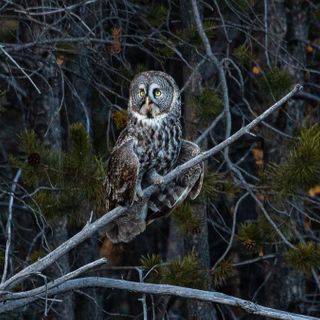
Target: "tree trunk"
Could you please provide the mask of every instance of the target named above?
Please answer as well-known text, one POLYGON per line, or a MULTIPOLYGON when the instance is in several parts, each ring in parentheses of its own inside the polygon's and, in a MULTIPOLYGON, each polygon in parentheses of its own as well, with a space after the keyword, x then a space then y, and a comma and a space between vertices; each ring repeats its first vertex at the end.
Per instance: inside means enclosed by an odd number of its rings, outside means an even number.
MULTIPOLYGON (((36 55, 32 62, 34 70, 39 70, 35 81, 42 94, 38 94, 31 85, 26 102, 27 118, 29 127, 34 129, 39 139, 49 148, 53 150, 61 150, 62 144, 62 131, 60 115, 62 91, 61 75, 56 62, 56 58, 50 48, 39 48, 36 50, 36 55)), ((66 217, 50 223, 50 229, 47 238, 48 250, 52 250, 68 239, 67 222, 66 217)), ((73 301, 71 294, 66 294, 61 297, 56 297, 62 300, 62 302, 54 304, 50 312, 50 319, 70 320, 74 319, 73 301)), ((28 29, 25 25, 21 27, 22 38, 28 41, 32 41, 44 37, 49 38, 48 33, 43 33, 39 24, 30 22, 28 29)), ((53 279, 62 276, 70 271, 69 256, 66 255, 59 259, 57 263, 48 269, 48 276, 53 279)), ((34 5, 45 5, 43 2, 39 3, 35 1, 34 5)))
MULTIPOLYGON (((87 82, 92 66, 87 59, 85 48, 81 48, 81 54, 67 66, 73 71, 69 79, 68 93, 67 91, 66 96, 68 103, 68 118, 71 123, 79 122, 83 124, 87 131, 91 137, 92 132, 91 109, 91 97, 92 89, 87 82)), ((92 288, 88 289, 84 289, 81 294, 75 294, 75 313, 76 319, 90 319, 92 318, 98 320, 103 319, 102 310, 102 302, 104 290, 96 288, 92 288)), ((95 237, 84 242, 81 246, 81 250, 74 250, 74 269, 78 268, 99 258, 99 239, 95 237)), ((87 216, 90 212, 90 208, 89 203, 83 204, 80 210, 84 212, 80 215, 87 216)), ((81 18, 88 24, 86 17, 85 12, 82 12, 81 18)), ((98 276, 97 272, 91 272, 90 275, 94 276, 98 276)), ((76 228, 75 231, 78 232, 80 228, 76 228)))
MULTIPOLYGON (((188 253, 194 250, 198 257, 200 263, 204 270, 208 270, 210 267, 210 262, 208 238, 207 217, 207 207, 205 203, 193 204, 192 207, 193 214, 196 215, 199 220, 199 232, 184 235, 185 252, 188 253)), ((184 98, 185 98, 183 112, 185 128, 185 136, 187 140, 194 141, 197 136, 197 132, 196 107, 202 107, 200 106, 194 106, 193 97, 201 94, 201 82, 202 78, 200 72, 195 72, 192 81, 185 91, 184 98)), ((192 320, 196 319, 209 320, 216 319, 215 308, 210 304, 201 302, 191 301, 188 304, 188 319, 192 320)), ((180 1, 180 9, 183 28, 190 28, 194 23, 191 1, 180 1)), ((189 64, 192 68, 194 70, 199 61, 199 57, 195 51, 186 50, 186 56, 189 64)), ((190 70, 185 67, 184 66, 183 73, 184 82, 186 82, 190 75, 190 70)), ((208 276, 205 285, 206 289, 210 289, 211 283, 208 276)), ((201 13, 202 9, 199 0, 198 6, 201 13)))
MULTIPOLYGON (((304 68, 306 64, 306 56, 304 39, 308 39, 309 23, 309 5, 306 1, 300 0, 286 1, 282 1, 273 1, 268 8, 268 13, 270 26, 270 34, 275 36, 270 38, 269 51, 273 65, 280 64, 292 77, 296 83, 304 84, 304 68)), ((305 277, 303 273, 294 270, 288 267, 286 262, 280 258, 272 275, 267 286, 267 295, 270 306, 294 312, 305 312, 304 300, 305 294, 305 277)), ((295 99, 288 102, 286 110, 287 114, 285 128, 285 134, 294 135, 296 129, 302 128, 304 115, 304 100, 295 99)), ((295 223, 294 227, 301 236, 303 236, 303 215, 304 205, 302 200, 295 202, 295 207, 291 213, 295 223)), ((268 149, 274 150, 278 153, 271 156, 272 160, 278 162, 286 156, 286 149, 283 144, 270 146, 268 149)))

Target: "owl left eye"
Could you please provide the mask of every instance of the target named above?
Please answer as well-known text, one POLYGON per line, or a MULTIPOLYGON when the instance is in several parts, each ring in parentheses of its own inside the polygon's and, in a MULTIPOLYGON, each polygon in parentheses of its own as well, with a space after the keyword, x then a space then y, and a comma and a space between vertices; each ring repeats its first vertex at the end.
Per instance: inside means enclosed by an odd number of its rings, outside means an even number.
POLYGON ((144 97, 145 95, 145 93, 143 89, 140 89, 139 91, 139 95, 140 97, 144 97))
POLYGON ((161 90, 157 89, 154 90, 154 94, 156 97, 160 97, 162 93, 161 90))

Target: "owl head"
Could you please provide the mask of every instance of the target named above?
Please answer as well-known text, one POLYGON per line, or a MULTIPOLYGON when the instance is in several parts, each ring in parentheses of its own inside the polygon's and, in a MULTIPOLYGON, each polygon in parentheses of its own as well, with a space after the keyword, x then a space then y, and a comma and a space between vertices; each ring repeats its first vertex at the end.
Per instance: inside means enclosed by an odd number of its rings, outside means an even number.
POLYGON ((135 76, 130 85, 129 114, 137 118, 148 121, 148 120, 158 120, 166 117, 169 115, 174 115, 180 118, 180 92, 173 78, 164 72, 158 71, 147 71, 138 74, 135 76))

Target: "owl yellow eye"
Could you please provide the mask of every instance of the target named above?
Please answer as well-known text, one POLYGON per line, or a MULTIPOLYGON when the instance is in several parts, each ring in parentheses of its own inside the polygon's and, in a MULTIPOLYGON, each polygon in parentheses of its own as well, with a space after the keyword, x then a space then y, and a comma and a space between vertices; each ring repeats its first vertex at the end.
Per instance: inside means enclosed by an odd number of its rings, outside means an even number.
POLYGON ((154 91, 154 95, 157 97, 161 96, 162 93, 161 92, 159 89, 155 89, 154 91))
POLYGON ((139 94, 140 97, 144 97, 145 95, 145 93, 143 89, 140 89, 139 94))

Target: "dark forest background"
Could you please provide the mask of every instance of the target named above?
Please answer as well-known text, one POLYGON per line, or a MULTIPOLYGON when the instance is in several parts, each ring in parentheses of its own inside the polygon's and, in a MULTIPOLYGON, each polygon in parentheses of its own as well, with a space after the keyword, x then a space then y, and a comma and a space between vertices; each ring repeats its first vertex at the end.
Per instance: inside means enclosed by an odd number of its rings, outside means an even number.
MULTIPOLYGON (((90 274, 139 281, 165 283, 219 291, 274 308, 320 317, 320 285, 319 272, 320 250, 320 128, 319 124, 320 60, 320 2, 299 0, 249 0, 195 1, 199 9, 202 23, 218 66, 208 56, 196 26, 191 0, 148 1, 112 0, 65 1, 53 0, 1 0, 0 5, 0 268, 3 280, 46 254, 80 230, 92 215, 94 219, 104 214, 102 203, 106 161, 118 135, 127 122, 128 85, 136 73, 146 70, 163 70, 174 77, 182 91, 184 136, 200 145, 205 150, 219 143, 256 117, 293 88, 296 83, 302 84, 305 89, 261 124, 224 151, 207 161, 203 191, 195 202, 186 201, 168 218, 161 219, 148 226, 146 231, 128 244, 113 245, 100 234, 84 242, 45 271, 42 276, 31 276, 13 290, 21 291, 33 288, 92 261, 100 256, 106 256, 111 262, 90 274), (220 68, 226 76, 227 88, 222 85, 220 68)), ((42 300, 0 317, 4 319, 144 319, 140 294, 108 289, 91 288, 54 297, 63 301, 42 300)), ((169 297, 147 296, 148 319, 264 319, 249 315, 237 308, 169 297)))

